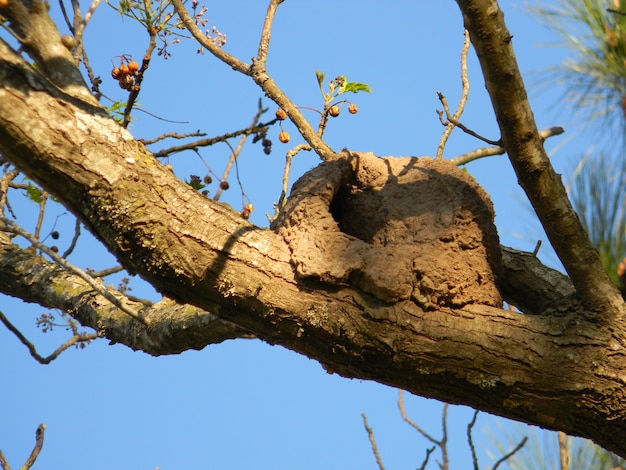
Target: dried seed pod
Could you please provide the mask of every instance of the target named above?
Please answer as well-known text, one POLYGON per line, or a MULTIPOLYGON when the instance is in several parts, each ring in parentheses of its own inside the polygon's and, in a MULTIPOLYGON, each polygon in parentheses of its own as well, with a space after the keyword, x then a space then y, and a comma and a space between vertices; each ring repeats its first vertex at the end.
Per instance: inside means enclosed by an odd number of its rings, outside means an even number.
POLYGON ((279 108, 276 112, 275 114, 277 119, 282 120, 284 120, 287 116, 286 112, 281 108, 279 108))
POLYGON ((348 112, 351 114, 356 114, 358 111, 358 107, 356 104, 352 103, 350 103, 348 107, 348 112))
POLYGON ((328 113, 329 111, 330 116, 335 117, 336 117, 340 114, 340 110, 339 106, 335 105, 334 105, 330 107, 328 113))

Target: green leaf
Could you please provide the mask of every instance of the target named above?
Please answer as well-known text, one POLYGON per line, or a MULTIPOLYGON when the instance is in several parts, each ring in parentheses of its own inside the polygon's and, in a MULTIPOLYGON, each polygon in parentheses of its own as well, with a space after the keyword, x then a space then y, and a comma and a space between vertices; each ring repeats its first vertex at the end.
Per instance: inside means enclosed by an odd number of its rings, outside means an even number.
POLYGON ((40 203, 42 200, 42 193, 40 189, 30 183, 29 182, 26 192, 28 196, 32 201, 36 203, 40 203))
POLYGON ((363 92, 371 92, 369 85, 363 83, 353 82, 345 82, 344 86, 342 88, 342 92, 348 92, 357 93, 362 91, 363 92))

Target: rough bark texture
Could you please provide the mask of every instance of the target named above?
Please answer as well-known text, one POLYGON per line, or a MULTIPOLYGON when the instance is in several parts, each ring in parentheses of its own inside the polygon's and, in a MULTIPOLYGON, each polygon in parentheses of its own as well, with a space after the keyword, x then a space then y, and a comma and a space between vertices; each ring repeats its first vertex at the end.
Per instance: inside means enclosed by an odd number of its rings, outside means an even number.
POLYGON ((82 286, 70 275, 12 244, 8 237, 0 237, 0 290, 11 295, 69 310, 82 324, 95 328, 102 336, 157 355, 182 351, 249 332, 270 343, 277 343, 317 360, 333 373, 377 381, 428 397, 469 405, 489 412, 592 439, 608 449, 626 457, 626 327, 621 307, 610 301, 600 317, 579 304, 567 279, 540 265, 532 255, 506 250, 500 266, 490 204, 472 181, 442 163, 425 160, 378 160, 371 156, 346 153, 324 168, 326 181, 307 175, 273 231, 252 226, 224 204, 213 203, 180 181, 94 103, 52 85, 4 43, 0 41, 0 153, 62 200, 130 271, 138 274, 183 306, 171 309, 171 302, 138 310, 145 323, 134 321, 82 286), (533 315, 500 310, 498 288, 505 298, 533 315), (305 250, 315 249, 328 264, 315 266, 305 250), (447 205, 435 208, 427 198, 445 192, 447 205), (429 247, 447 260, 439 273, 429 247), (458 275, 459 289, 441 279, 458 275), (406 203, 388 205, 397 197, 406 203), (413 190, 422 200, 407 197, 413 190))

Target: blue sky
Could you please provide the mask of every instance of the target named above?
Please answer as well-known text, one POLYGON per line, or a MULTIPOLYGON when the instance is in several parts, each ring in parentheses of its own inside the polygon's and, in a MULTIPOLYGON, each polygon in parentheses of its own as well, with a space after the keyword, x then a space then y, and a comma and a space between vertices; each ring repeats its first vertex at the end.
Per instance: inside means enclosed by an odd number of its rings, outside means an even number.
MULTIPOLYGON (((69 350, 49 366, 38 365, 10 332, 0 328, 0 449, 16 469, 30 453, 38 423, 47 423, 46 442, 35 468, 48 469, 246 469, 250 468, 309 469, 377 468, 360 416, 366 412, 387 469, 418 468, 428 443, 401 421, 396 405, 397 391, 378 384, 329 375, 314 361, 260 341, 239 340, 175 356, 157 358, 100 340, 83 350, 69 350)), ((330 123, 325 137, 332 147, 375 152, 379 155, 434 155, 442 129, 435 112, 440 107, 435 91, 443 92, 453 107, 461 94, 459 56, 463 40, 462 19, 455 2, 398 1, 284 2, 277 12, 267 70, 299 106, 321 107, 314 71, 325 70, 328 78, 345 74, 349 80, 369 83, 373 93, 348 96, 361 108, 357 115, 342 114, 330 123)), ((249 125, 261 94, 248 77, 238 75, 208 55, 197 55, 192 40, 170 46, 171 58, 154 57, 139 98, 143 108, 163 118, 188 124, 172 124, 139 112, 130 129, 136 137, 151 138, 168 131, 189 132, 199 129, 214 136, 249 125)), ((502 244, 531 251, 541 234, 505 156, 476 161, 467 168, 490 193, 495 205, 502 244)), ((124 53, 140 59, 147 45, 147 35, 129 19, 123 19, 105 4, 99 8, 87 30, 86 42, 92 64, 104 81, 103 89, 110 98, 124 100, 124 94, 109 77, 112 59, 124 53)), ((279 194, 285 153, 291 146, 279 144, 277 127, 269 132, 274 141, 272 155, 264 155, 259 145, 249 145, 240 156, 239 169, 244 189, 256 208, 251 221, 263 226, 279 194)), ((209 26, 215 25, 229 38, 225 49, 248 62, 255 53, 267 2, 230 1, 208 5, 209 26)), ((518 2, 501 1, 521 67, 525 74, 565 60, 565 50, 540 46, 555 39, 548 30, 536 23, 518 2)), ((567 134, 548 143, 548 148, 563 144, 552 159, 558 171, 567 170, 593 142, 590 134, 577 134, 569 109, 556 101, 561 92, 556 83, 542 94, 530 93, 539 127, 566 126, 567 134)), ((499 135, 473 50, 469 53, 470 98, 461 122, 496 141, 499 135)), ((0 308, 46 355, 68 336, 61 330, 43 335, 33 324, 44 309, 1 296, 0 308)), ((449 412, 451 468, 467 468, 470 464, 464 430, 472 410, 455 406, 449 412)), ((441 403, 407 396, 405 401, 411 418, 437 437, 440 433, 441 403)), ((101 269, 116 262, 86 234, 69 260, 78 266, 101 269)), ((73 223, 62 208, 51 211, 45 222, 44 231, 56 223, 61 235, 58 246, 65 248, 71 239, 73 223)), ((169 159, 180 178, 207 172, 199 158, 190 152, 169 159)), ((492 461, 484 454, 490 443, 483 430, 496 428, 496 419, 481 413, 475 432, 483 467, 492 461)), ((445 154, 452 157, 485 145, 455 130, 445 154)), ((207 164, 220 175, 229 154, 228 146, 220 145, 199 151, 207 164)), ((35 220, 26 198, 12 197, 21 224, 32 230, 35 220)), ((292 178, 319 163, 315 154, 297 155, 292 178)), ((233 179, 224 200, 240 211, 242 198, 233 179)), ((131 294, 155 299, 153 291, 133 277, 131 294)), ((285 123, 294 144, 300 142, 292 125, 285 123)), ((264 99, 270 120, 276 106, 264 99)), ((58 5, 52 2, 52 12, 59 18, 58 5)), ((555 259, 545 250, 549 263, 555 259)))

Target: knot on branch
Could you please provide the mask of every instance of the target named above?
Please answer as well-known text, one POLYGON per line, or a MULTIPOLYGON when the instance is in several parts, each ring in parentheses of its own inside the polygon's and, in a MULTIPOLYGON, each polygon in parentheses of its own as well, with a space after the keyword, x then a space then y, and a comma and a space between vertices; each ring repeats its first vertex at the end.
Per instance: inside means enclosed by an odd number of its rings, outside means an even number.
POLYGON ((492 205, 487 195, 471 177, 443 159, 421 158, 379 158, 370 153, 357 153, 344 151, 337 160, 323 163, 307 173, 294 184, 290 197, 271 227, 285 238, 292 252, 292 261, 299 276, 313 278, 335 285, 351 284, 385 302, 412 300, 423 308, 436 308, 444 305, 457 307, 471 303, 501 306, 502 301, 496 286, 496 274, 500 271, 501 257, 498 236, 493 222, 494 214, 492 205))

